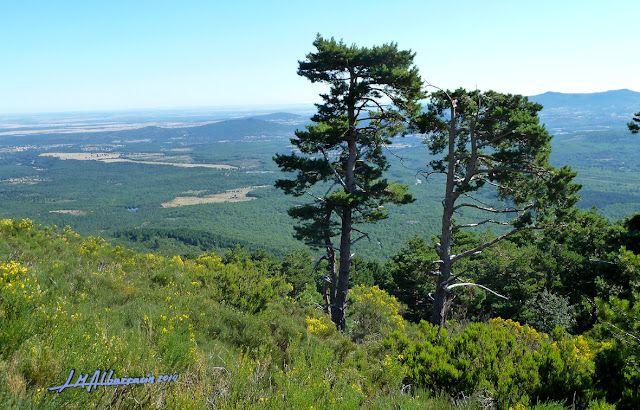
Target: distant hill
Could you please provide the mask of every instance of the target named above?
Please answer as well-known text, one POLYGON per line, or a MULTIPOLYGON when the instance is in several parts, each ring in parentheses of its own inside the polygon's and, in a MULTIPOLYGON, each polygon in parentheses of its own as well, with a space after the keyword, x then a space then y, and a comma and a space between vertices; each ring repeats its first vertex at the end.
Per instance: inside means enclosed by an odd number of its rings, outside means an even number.
POLYGON ((281 138, 286 139, 292 136, 296 128, 302 128, 304 117, 293 114, 280 113, 263 116, 225 120, 209 124, 192 127, 176 128, 144 127, 146 128, 109 133, 111 137, 120 138, 149 138, 156 142, 161 142, 179 138, 192 142, 203 142, 232 141, 281 138))
MULTIPOLYGON (((36 145, 57 144, 61 143, 72 144, 82 143, 99 144, 111 143, 115 141, 122 141, 147 139, 155 143, 163 143, 178 139, 189 142, 206 143, 222 141, 248 141, 281 139, 286 141, 293 136, 296 129, 303 128, 308 118, 295 114, 278 113, 253 117, 225 120, 203 125, 188 127, 174 127, 168 128, 156 126, 149 126, 133 129, 117 131, 66 133, 59 132, 48 134, 20 135, 19 140, 22 145, 32 144, 36 145)), ((0 145, 15 145, 17 140, 16 136, 9 134, 4 135, 0 134, 0 145)))
POLYGON ((239 119, 227 120, 201 126, 180 129, 190 141, 201 140, 206 140, 207 142, 225 140, 237 140, 249 137, 287 137, 292 136, 294 131, 299 127, 296 122, 295 124, 283 123, 254 118, 243 118, 239 119))
POLYGON ((636 92, 628 89, 623 89, 592 93, 570 93, 548 92, 542 94, 531 96, 529 98, 545 106, 545 108, 553 108, 570 107, 574 108, 585 107, 619 109, 633 109, 640 104, 640 92, 636 92))
POLYGON ((278 113, 264 114, 266 115, 253 116, 252 118, 262 119, 263 120, 279 122, 282 121, 292 121, 297 122, 304 123, 309 121, 309 117, 301 115, 284 112, 276 112, 278 113))
POLYGON ((634 113, 640 111, 640 92, 625 89, 594 93, 567 93, 549 92, 529 97, 529 100, 542 104, 544 108, 540 115, 541 119, 545 123, 552 133, 556 133, 576 131, 587 131, 613 129, 624 129, 634 113))

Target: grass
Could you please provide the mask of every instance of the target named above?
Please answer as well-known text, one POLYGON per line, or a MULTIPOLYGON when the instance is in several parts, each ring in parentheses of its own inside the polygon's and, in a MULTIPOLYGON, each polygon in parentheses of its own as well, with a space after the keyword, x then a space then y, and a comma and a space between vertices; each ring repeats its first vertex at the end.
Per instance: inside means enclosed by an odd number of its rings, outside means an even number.
POLYGON ((307 328, 307 320, 328 321, 319 310, 301 305, 283 296, 289 289, 280 278, 272 277, 268 289, 281 289, 271 294, 252 283, 251 267, 239 268, 221 263, 219 258, 210 254, 192 261, 136 253, 112 246, 99 238, 83 238, 69 229, 33 226, 29 220, 3 221, 0 233, 0 259, 12 261, 2 265, 4 285, 21 290, 9 298, 3 288, 1 316, 0 401, 14 408, 158 407, 163 408, 248 408, 260 406, 270 408, 393 408, 396 402, 407 408, 423 408, 427 395, 402 395, 401 372, 380 372, 382 363, 375 345, 356 345, 346 336, 337 334, 329 322, 318 335, 307 328), (50 392, 48 388, 63 385, 72 369, 81 374, 113 370, 115 377, 145 377, 149 375, 179 374, 176 382, 100 387, 90 393, 80 388, 67 388, 62 393, 50 392), (221 291, 234 292, 221 283, 223 274, 250 283, 232 300, 223 300, 221 291))
MULTIPOLYGON (((377 288, 355 287, 351 296, 350 333, 340 334, 310 298, 293 299, 286 295, 293 289, 279 274, 268 274, 250 262, 224 264, 217 255, 208 252, 192 260, 133 252, 95 237, 82 237, 68 228, 35 226, 30 220, 0 220, 0 402, 7 408, 164 408, 383 409, 479 409, 492 402, 490 387, 451 395, 440 393, 435 385, 409 383, 407 358, 411 351, 398 355, 389 341, 392 334, 411 345, 428 339, 430 333, 402 320, 398 301, 377 288), (178 375, 174 381, 99 387, 90 392, 80 387, 70 387, 59 393, 48 390, 64 384, 73 368, 77 374, 88 374, 88 382, 96 371, 113 372, 113 378, 142 378, 178 375)), ((560 403, 544 403, 537 408, 554 409, 564 408, 560 403)))

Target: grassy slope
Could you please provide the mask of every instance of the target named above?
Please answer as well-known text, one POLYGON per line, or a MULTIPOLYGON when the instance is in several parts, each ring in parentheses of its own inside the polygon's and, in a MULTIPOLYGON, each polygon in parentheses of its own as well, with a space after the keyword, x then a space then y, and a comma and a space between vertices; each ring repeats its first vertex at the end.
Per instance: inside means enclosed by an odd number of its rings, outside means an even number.
MULTIPOLYGON (((533 398, 563 400, 580 388, 579 397, 588 398, 593 368, 591 348, 581 336, 572 340, 561 335, 555 340, 513 322, 498 320, 490 324, 477 324, 444 333, 440 343, 434 340, 436 329, 425 323, 416 327, 400 318, 398 302, 379 289, 356 286, 351 295, 350 334, 337 334, 329 320, 313 302, 311 293, 295 301, 285 295, 292 289, 280 276, 268 274, 263 268, 250 262, 224 265, 214 254, 205 254, 193 260, 139 254, 92 237, 84 238, 69 229, 37 226, 24 220, 0 220, 0 332, 0 402, 11 408, 328 408, 480 408, 494 397, 497 408, 506 408, 533 398), (71 368, 82 374, 113 370, 113 377, 139 378, 177 373, 177 381, 102 387, 90 392, 71 387, 58 394, 47 389, 65 384, 71 368), (448 394, 436 396, 415 386, 446 390, 448 394), (563 381, 553 385, 543 383, 552 375, 563 381), (579 373, 583 384, 569 383, 579 373)), ((563 406, 549 402, 537 408, 558 409, 563 406)))
POLYGON ((27 220, 2 220, 0 228, 0 260, 7 261, 1 264, 0 357, 0 402, 19 408, 155 407, 178 408, 224 407, 245 408, 263 405, 274 408, 352 408, 363 405, 378 408, 393 408, 393 403, 401 404, 403 408, 443 407, 448 401, 400 395, 402 374, 396 361, 393 372, 382 370, 384 355, 380 343, 356 345, 348 337, 337 334, 319 311, 282 297, 290 288, 280 277, 265 278, 263 273, 251 266, 223 265, 218 258, 210 254, 193 261, 136 253, 112 246, 97 238, 83 238, 69 230, 35 227, 27 220), (177 382, 99 388, 91 392, 77 388, 69 388, 59 394, 46 389, 64 384, 71 369, 92 375, 95 370, 114 370, 114 377, 144 377, 149 374, 180 374, 177 382))

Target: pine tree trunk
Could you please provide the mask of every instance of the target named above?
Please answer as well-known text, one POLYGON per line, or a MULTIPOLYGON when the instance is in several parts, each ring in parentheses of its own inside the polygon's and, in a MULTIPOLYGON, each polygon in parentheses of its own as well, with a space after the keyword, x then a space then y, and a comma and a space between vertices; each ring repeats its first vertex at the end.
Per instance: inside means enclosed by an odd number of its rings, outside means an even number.
MULTIPOLYGON (((325 309, 324 310, 326 314, 330 314, 331 310, 331 306, 336 303, 337 278, 336 271, 336 259, 335 250, 332 248, 327 248, 327 256, 329 265, 328 268, 328 272, 329 280, 327 281, 325 276, 323 293, 325 309)), ((327 245, 331 245, 330 240, 327 240, 327 245)))
POLYGON ((451 230, 446 228, 452 225, 452 216, 453 212, 447 212, 446 205, 443 220, 443 230, 441 238, 440 249, 437 253, 443 262, 440 265, 440 273, 438 277, 432 310, 431 321, 433 325, 439 326, 438 335, 438 339, 441 330, 445 323, 446 317, 446 309, 448 293, 446 285, 451 276, 452 270, 450 249, 451 251, 451 238, 452 240, 451 230), (450 224, 444 219, 451 220, 450 224))
MULTIPOLYGON (((445 319, 446 290, 444 288, 440 288, 435 292, 433 305, 432 309, 431 324, 439 326, 438 334, 444 325, 445 319)), ((440 287, 440 279, 438 282, 438 287, 440 287)))
MULTIPOLYGON (((336 300, 332 308, 332 320, 336 324, 338 331, 344 332, 346 329, 346 314, 349 284, 349 280, 351 253, 351 236, 353 221, 353 209, 351 205, 346 205, 342 212, 339 266, 338 271, 338 282, 336 292, 336 300)), ((350 195, 356 192, 355 168, 357 155, 357 138, 355 108, 352 104, 348 109, 349 128, 348 135, 348 156, 345 171, 345 192, 350 195)), ((355 86, 355 76, 352 72, 351 86, 355 86)))
POLYGON ((441 329, 444 327, 446 316, 446 310, 448 293, 446 285, 451 276, 452 272, 451 250, 452 242, 454 208, 456 200, 459 194, 455 192, 455 145, 456 139, 455 116, 455 105, 452 104, 451 113, 451 125, 449 131, 449 147, 447 178, 445 192, 445 198, 443 202, 443 209, 442 226, 440 242, 437 252, 441 261, 439 269, 440 273, 438 277, 437 285, 432 309, 431 322, 434 325, 439 326, 437 338, 439 339, 441 329))
POLYGON ((344 332, 346 328, 346 313, 349 283, 350 258, 351 252, 351 234, 352 220, 351 209, 346 208, 343 212, 342 219, 342 228, 339 265, 337 285, 335 301, 332 305, 332 321, 336 324, 338 331, 344 332))

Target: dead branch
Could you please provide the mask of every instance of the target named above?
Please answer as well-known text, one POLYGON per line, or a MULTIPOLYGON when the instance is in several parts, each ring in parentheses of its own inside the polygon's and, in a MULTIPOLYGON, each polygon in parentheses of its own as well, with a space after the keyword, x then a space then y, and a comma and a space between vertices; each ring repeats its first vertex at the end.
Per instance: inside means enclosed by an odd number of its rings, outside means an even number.
POLYGON ((457 255, 452 255, 451 260, 452 263, 460 259, 471 255, 486 248, 491 246, 496 243, 502 240, 519 232, 527 230, 534 230, 544 229, 544 227, 530 226, 532 227, 527 227, 519 228, 515 229, 492 240, 474 248, 457 255))
POLYGON ((329 158, 324 148, 320 147, 320 149, 328 165, 339 183, 346 189, 347 189, 347 185, 334 167, 329 158))
POLYGON ((501 225, 511 225, 507 222, 501 222, 489 219, 476 223, 460 225, 454 225, 451 230, 456 230, 464 228, 475 227, 482 225, 486 223, 491 223, 501 225))
POLYGON ((466 282, 468 283, 460 283, 452 285, 446 287, 447 292, 448 291, 456 287, 465 286, 472 286, 479 287, 497 296, 506 300, 510 299, 509 298, 498 293, 485 286, 478 284, 472 283, 466 282))

